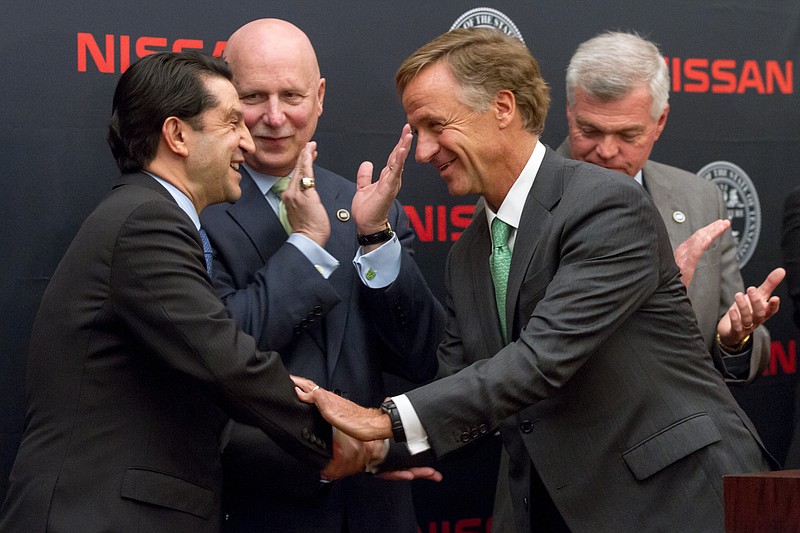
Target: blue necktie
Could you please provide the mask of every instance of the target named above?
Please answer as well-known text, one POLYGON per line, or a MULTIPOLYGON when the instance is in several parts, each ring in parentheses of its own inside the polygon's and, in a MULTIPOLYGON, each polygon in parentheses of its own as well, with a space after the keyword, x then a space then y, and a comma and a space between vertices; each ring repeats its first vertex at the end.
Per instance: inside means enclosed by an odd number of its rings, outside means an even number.
POLYGON ((206 269, 210 277, 214 276, 213 275, 213 254, 211 246, 205 230, 201 227, 199 230, 200 235, 206 264, 206 269))
POLYGON ((489 263, 493 282, 495 290, 496 302, 504 342, 508 342, 506 318, 506 301, 507 285, 512 253, 508 245, 508 239, 510 235, 512 227, 495 216, 491 227, 492 235, 492 253, 489 258, 489 263))

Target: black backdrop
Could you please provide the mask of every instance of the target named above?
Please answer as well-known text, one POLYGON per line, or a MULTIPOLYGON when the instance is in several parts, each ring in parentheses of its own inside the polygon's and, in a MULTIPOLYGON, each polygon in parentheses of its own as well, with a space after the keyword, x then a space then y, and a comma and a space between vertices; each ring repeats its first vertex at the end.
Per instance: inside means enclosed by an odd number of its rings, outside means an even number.
MULTIPOLYGON (((306 31, 316 48, 328 89, 318 131, 319 163, 346 176, 353 176, 361 160, 384 161, 405 120, 393 86, 393 72, 405 56, 461 19, 463 25, 487 23, 519 35, 534 52, 553 91, 553 105, 542 140, 555 148, 566 136, 564 70, 577 44, 605 29, 635 30, 659 44, 674 74, 669 123, 654 152, 654 159, 693 171, 718 162, 715 175, 729 199, 734 226, 740 234, 745 283, 758 284, 781 260, 778 240, 784 193, 799 183, 800 103, 795 85, 800 48, 800 5, 795 1, 687 0, 628 2, 588 2, 566 0, 496 1, 492 3, 346 0, 282 2, 272 0, 132 2, 91 0, 55 3, 32 0, 5 6, 0 38, 0 150, 3 193, 0 197, 0 303, 4 312, 0 344, 0 492, 3 496, 24 420, 24 357, 31 323, 44 287, 81 221, 106 193, 117 171, 104 140, 112 92, 121 70, 147 51, 198 47, 212 54, 235 28, 254 18, 275 17, 290 20, 306 31)), ((490 441, 445 461, 446 481, 439 485, 417 483, 416 492, 421 529, 426 532, 484 531, 488 526, 498 443, 490 441)), ((469 219, 475 198, 450 198, 433 170, 410 162, 400 196, 420 237, 417 260, 438 296, 443 297, 442 270, 447 250, 469 219)), ((773 365, 758 383, 736 392, 773 454, 784 460, 792 428, 797 336, 787 304, 769 324, 773 337, 773 365)))

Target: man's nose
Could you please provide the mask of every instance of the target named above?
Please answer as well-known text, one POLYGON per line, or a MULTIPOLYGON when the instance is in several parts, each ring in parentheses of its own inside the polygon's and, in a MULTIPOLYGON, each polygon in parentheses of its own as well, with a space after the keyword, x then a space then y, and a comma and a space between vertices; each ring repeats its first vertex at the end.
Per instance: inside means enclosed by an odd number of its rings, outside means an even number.
POLYGON ((428 163, 439 150, 438 142, 430 135, 422 133, 418 133, 415 154, 415 160, 420 163, 428 163))
POLYGON ((245 125, 244 122, 240 122, 240 138, 239 147, 246 153, 255 153, 255 145, 251 135, 248 129, 245 125))
POLYGON ((601 139, 596 146, 595 150, 600 157, 604 159, 610 159, 619 153, 619 147, 617 142, 612 135, 603 135, 601 139))
POLYGON ((263 106, 261 118, 264 123, 269 126, 274 128, 278 128, 282 126, 285 120, 285 116, 281 102, 276 98, 270 98, 263 103, 263 106))

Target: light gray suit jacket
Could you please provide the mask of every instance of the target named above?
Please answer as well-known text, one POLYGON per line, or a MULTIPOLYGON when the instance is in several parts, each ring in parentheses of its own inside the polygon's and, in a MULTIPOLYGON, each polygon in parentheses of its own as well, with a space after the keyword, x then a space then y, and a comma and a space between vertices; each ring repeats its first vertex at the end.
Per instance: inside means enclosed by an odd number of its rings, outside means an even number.
POLYGON ((440 457, 499 427, 511 459, 509 481, 517 530, 529 531, 531 468, 533 464, 565 521, 574 532, 619 531, 678 531, 690 524, 696 531, 723 531, 722 475, 731 473, 764 470, 773 466, 750 421, 735 401, 711 361, 674 262, 666 231, 648 194, 630 179, 594 166, 561 158, 548 149, 524 208, 517 234, 509 278, 506 317, 512 343, 503 347, 488 266, 490 237, 482 207, 451 251, 446 272, 448 321, 446 338, 438 352, 443 375, 474 362, 464 370, 407 394, 426 430, 433 452, 440 457))

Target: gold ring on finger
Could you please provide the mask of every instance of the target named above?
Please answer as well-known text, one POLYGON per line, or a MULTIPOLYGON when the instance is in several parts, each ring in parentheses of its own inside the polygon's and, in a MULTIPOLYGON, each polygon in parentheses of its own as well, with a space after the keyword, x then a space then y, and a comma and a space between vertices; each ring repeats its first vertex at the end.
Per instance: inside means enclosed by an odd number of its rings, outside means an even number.
POLYGON ((315 186, 315 179, 312 177, 302 177, 300 180, 299 185, 301 190, 304 191, 308 189, 316 187, 315 186))

